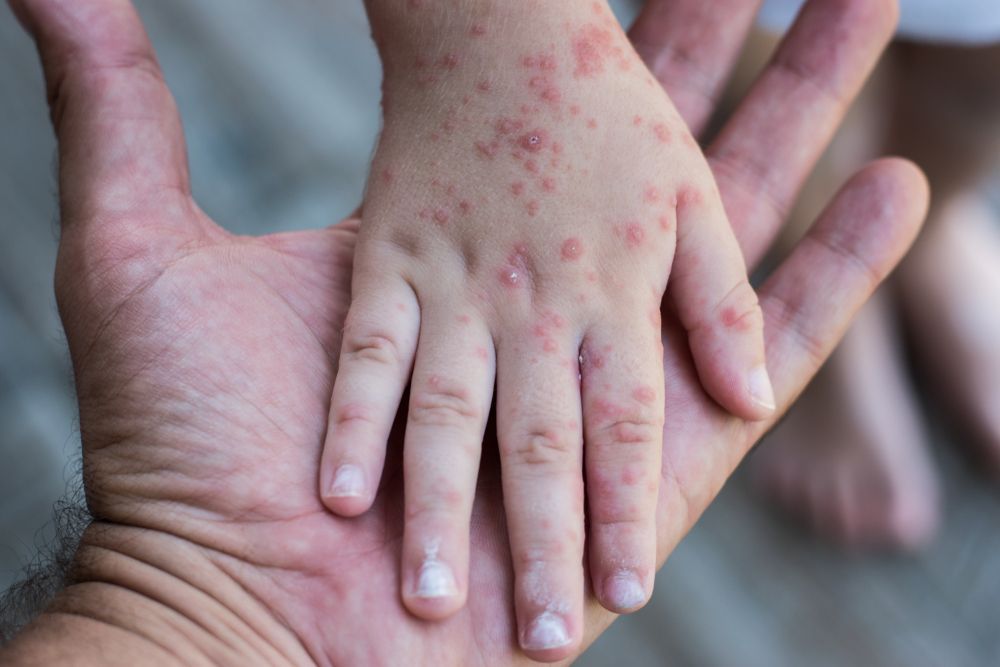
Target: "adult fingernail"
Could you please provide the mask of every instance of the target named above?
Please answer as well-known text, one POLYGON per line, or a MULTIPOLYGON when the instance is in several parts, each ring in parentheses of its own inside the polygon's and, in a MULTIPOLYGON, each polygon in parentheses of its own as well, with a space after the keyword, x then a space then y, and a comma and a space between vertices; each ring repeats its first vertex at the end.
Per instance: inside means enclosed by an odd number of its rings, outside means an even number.
POLYGON ((336 472, 330 487, 328 496, 338 498, 352 498, 364 496, 364 475, 362 470, 358 466, 350 464, 346 464, 339 467, 336 472))
POLYGON ((414 593, 416 597, 429 599, 451 597, 457 594, 457 587, 454 575, 450 567, 446 564, 436 559, 430 558, 423 563, 419 571, 417 584, 414 593))
POLYGON ((529 650, 545 650, 557 648, 568 645, 571 641, 565 622, 560 615, 550 611, 545 611, 536 617, 529 625, 522 638, 522 648, 529 650))
POLYGON ((647 594, 638 575, 631 571, 619 571, 606 579, 604 590, 607 601, 617 610, 631 610, 644 604, 647 599, 647 594))
POLYGON ((752 401, 758 406, 772 412, 776 409, 776 402, 773 387, 769 375, 765 366, 761 365, 750 372, 748 379, 748 388, 752 401))

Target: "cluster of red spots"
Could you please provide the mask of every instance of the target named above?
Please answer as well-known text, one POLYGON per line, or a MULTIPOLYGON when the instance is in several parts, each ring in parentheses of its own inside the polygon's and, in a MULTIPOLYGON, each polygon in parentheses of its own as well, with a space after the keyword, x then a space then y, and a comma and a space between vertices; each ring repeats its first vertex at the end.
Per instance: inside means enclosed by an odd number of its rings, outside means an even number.
POLYGON ((469 32, 470 36, 478 38, 487 35, 487 28, 484 24, 476 23, 471 26, 469 32))
POLYGON ((546 75, 538 75, 531 78, 529 82, 529 86, 542 100, 551 104, 556 104, 562 100, 562 93, 558 86, 546 75))
POLYGON ((499 280, 502 285, 509 288, 518 288, 527 284, 530 279, 530 262, 528 256, 528 247, 524 244, 518 244, 508 256, 506 263, 499 271, 499 280))
POLYGON ((638 387, 633 391, 632 396, 638 402, 649 405, 655 402, 657 395, 655 390, 651 387, 643 385, 638 387))
POLYGON ((666 144, 670 142, 672 134, 669 127, 664 123, 658 123, 653 126, 654 135, 659 142, 666 144))
POLYGON ((544 53, 538 54, 529 54, 522 57, 521 64, 525 69, 535 69, 543 71, 554 71, 558 68, 558 64, 555 55, 544 53))
POLYGON ((561 257, 563 261, 576 261, 583 255, 584 249, 582 242, 575 236, 564 241, 561 247, 561 257))
POLYGON ((604 72, 606 62, 610 59, 615 59, 622 70, 629 69, 630 63, 625 50, 617 44, 613 32, 609 29, 600 27, 596 25, 589 24, 582 27, 574 36, 572 40, 572 49, 576 66, 574 72, 575 77, 593 77, 604 72))

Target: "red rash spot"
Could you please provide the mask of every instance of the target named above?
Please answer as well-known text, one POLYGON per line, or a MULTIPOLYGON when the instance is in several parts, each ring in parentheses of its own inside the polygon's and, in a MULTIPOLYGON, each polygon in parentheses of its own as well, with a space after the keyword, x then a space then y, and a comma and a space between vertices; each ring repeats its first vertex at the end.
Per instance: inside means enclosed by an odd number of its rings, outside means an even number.
POLYGON ((469 325, 471 322, 471 318, 468 314, 464 314, 455 318, 457 322, 463 325, 469 325))
POLYGON ((382 170, 381 175, 382 182, 386 184, 390 184, 393 180, 394 176, 393 172, 387 168, 382 170))
POLYGON ((661 197, 660 193, 657 188, 649 185, 644 192, 643 198, 646 203, 654 203, 659 202, 661 197))
POLYGON ((445 210, 441 209, 436 209, 433 215, 434 220, 437 224, 442 225, 446 224, 449 220, 449 214, 445 210))
POLYGON ((613 48, 613 36, 611 32, 593 25, 588 25, 581 29, 574 38, 572 42, 572 48, 576 64, 576 68, 574 74, 578 77, 592 77, 604 72, 604 63, 609 53, 613 48))
POLYGON ((655 135, 658 141, 665 144, 670 142, 671 136, 670 130, 664 123, 659 123, 654 126, 653 129, 655 135))
POLYGON ((561 256, 564 261, 574 261, 579 259, 582 255, 584 251, 582 243, 578 238, 569 238, 562 244, 561 251, 561 256))
POLYGON ((476 85, 476 89, 480 92, 489 92, 491 89, 491 83, 487 80, 480 80, 476 85))
POLYGON ((635 389, 632 395, 635 400, 647 405, 652 404, 656 399, 656 392, 651 387, 643 386, 635 389))
POLYGON ((625 229, 625 238, 628 245, 633 248, 636 248, 642 245, 645 239, 645 231, 641 225, 637 223, 629 223, 625 229))
POLYGON ((475 351, 476 357, 484 361, 488 360, 488 351, 483 347, 477 347, 475 351))
POLYGON ((578 104, 576 106, 575 104, 570 106, 569 111, 572 116, 577 116, 581 113, 581 109, 578 104))
POLYGON ((587 120, 587 127, 590 129, 596 129, 597 127, 597 123, 596 119, 592 118, 591 118, 587 120))
POLYGON ((405 304, 401 303, 396 303, 396 307, 399 312, 406 312, 406 308, 405 304))
POLYGON ((532 160, 525 161, 525 168, 528 172, 533 173, 537 173, 539 169, 536 161, 532 160))
POLYGON ((700 192, 690 187, 686 187, 677 194, 677 209, 682 210, 691 206, 695 206, 701 203, 702 199, 700 192))
POLYGON ((500 148, 498 141, 488 142, 478 141, 474 144, 478 154, 482 157, 490 159, 495 158, 500 148))
POLYGON ((636 115, 633 119, 633 125, 637 126, 641 126, 643 122, 643 120, 641 116, 636 115))
POLYGON ((561 154, 562 152, 562 146, 561 144, 557 142, 553 142, 552 147, 552 152, 557 155, 561 154))
POLYGON ((556 184, 554 178, 547 177, 542 179, 542 189, 547 192, 554 192, 556 189, 556 184))
POLYGON ((662 215, 658 220, 659 225, 662 230, 668 232, 673 229, 673 224, 671 218, 667 215, 662 215))
POLYGON ((438 63, 440 67, 449 70, 453 70, 459 65, 459 59, 457 55, 453 53, 448 53, 441 57, 438 63))
POLYGON ((467 215, 471 212, 472 208, 471 203, 465 200, 459 201, 459 209, 462 214, 467 215))
POLYGON ((481 37, 487 34, 487 29, 485 25, 481 24, 473 24, 470 29, 470 35, 474 37, 481 37))
POLYGON ((528 266, 527 249, 525 245, 519 243, 508 257, 506 265, 499 271, 499 277, 501 284, 509 288, 518 288, 525 284, 530 278, 528 266))
POLYGON ((522 182, 516 182, 511 184, 511 191, 514 196, 520 196, 524 191, 526 185, 522 182))
POLYGON ((632 466, 627 466, 623 468, 621 478, 621 483, 626 486, 635 486, 641 476, 641 472, 639 472, 632 466))
POLYGON ((497 133, 501 135, 508 135, 521 130, 524 124, 520 121, 514 120, 507 118, 500 118, 497 122, 495 128, 497 133))
POLYGON ((528 215, 532 217, 536 216, 539 210, 540 206, 537 201, 532 201, 527 204, 527 211, 528 215))
POLYGON ((555 340, 550 339, 546 339, 543 345, 543 350, 547 353, 554 353, 558 351, 558 345, 555 340))
POLYGON ((548 142, 547 134, 541 130, 534 130, 522 136, 517 144, 525 150, 531 152, 536 153, 542 150, 548 142))

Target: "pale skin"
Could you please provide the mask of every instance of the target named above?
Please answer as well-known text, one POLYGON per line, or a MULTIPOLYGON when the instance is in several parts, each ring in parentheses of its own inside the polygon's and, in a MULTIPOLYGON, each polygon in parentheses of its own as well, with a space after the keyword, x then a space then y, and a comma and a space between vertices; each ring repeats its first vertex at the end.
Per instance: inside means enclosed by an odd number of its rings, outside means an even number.
POLYGON ((542 652, 572 643, 582 613, 586 579, 605 608, 621 614, 641 608, 651 595, 656 561, 656 512, 663 433, 661 307, 667 282, 702 384, 719 404, 741 418, 759 421, 774 414, 774 396, 765 363, 763 317, 707 162, 679 113, 634 50, 604 0, 571 0, 545 4, 530 0, 370 0, 366 3, 385 71, 383 128, 365 199, 352 288, 320 477, 320 492, 327 507, 342 516, 360 515, 374 503, 389 437, 404 390, 409 386, 404 449, 406 514, 400 594, 414 615, 437 620, 460 610, 467 597, 470 521, 483 440, 496 385, 496 425, 516 582, 515 601, 524 649, 542 652), (590 529, 584 569, 584 503, 590 529))
MULTIPOLYGON (((76 374, 89 506, 97 518, 77 556, 75 583, 2 654, 4 664, 383 664, 488 665, 567 660, 578 655, 615 617, 589 596, 579 618, 572 619, 573 643, 555 650, 521 653, 514 609, 514 582, 496 456, 487 454, 473 505, 468 603, 442 622, 427 624, 410 614, 399 595, 404 519, 398 435, 393 435, 385 480, 372 512, 348 521, 328 512, 314 492, 346 307, 358 225, 350 221, 328 229, 258 238, 233 237, 206 218, 191 199, 179 121, 137 17, 124 0, 18 0, 12 5, 38 42, 50 91, 60 152, 62 223, 56 289, 76 374)), ((892 32, 895 14, 890 2, 814 2, 776 60, 706 154, 750 265, 769 244, 800 184, 892 32), (768 173, 738 165, 766 162, 768 173)), ((842 335, 852 315, 900 258, 919 227, 927 199, 925 182, 911 164, 890 160, 872 164, 848 183, 806 239, 760 290, 769 365, 779 412, 784 411, 842 335)), ((664 397, 671 436, 665 440, 656 517, 658 565, 691 527, 753 443, 774 420, 744 420, 725 411, 703 390, 683 329, 670 313, 665 319, 664 397)), ((701 128, 735 49, 752 20, 753 4, 733 2, 726 29, 691 49, 683 42, 691 32, 715 30, 698 0, 651 3, 632 35, 691 127, 701 128)))

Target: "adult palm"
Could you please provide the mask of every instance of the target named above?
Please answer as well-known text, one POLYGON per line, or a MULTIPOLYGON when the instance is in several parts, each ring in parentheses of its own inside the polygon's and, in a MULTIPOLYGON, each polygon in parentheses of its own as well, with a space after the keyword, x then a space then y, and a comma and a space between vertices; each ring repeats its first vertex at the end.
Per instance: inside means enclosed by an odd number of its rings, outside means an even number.
MULTIPOLYGON (((495 458, 485 456, 473 521, 469 603, 461 613, 443 623, 423 623, 408 615, 399 599, 398 564, 403 515, 397 439, 375 508, 359 519, 341 520, 324 509, 314 490, 349 287, 356 221, 321 230, 253 238, 232 236, 210 221, 191 200, 181 126, 138 18, 125 0, 10 0, 40 47, 60 149, 61 239, 55 286, 76 372, 88 503, 97 523, 119 533, 103 546, 163 566, 155 556, 120 538, 120 531, 182 543, 224 573, 280 631, 265 642, 236 642, 214 661, 244 662, 249 651, 268 659, 336 664, 494 664, 525 659, 517 651, 511 597, 512 579, 495 458)), ((815 0, 768 70, 708 152, 729 209, 750 258, 766 247, 799 183, 833 130, 891 31, 895 15, 890 1, 815 0)), ((896 261, 918 227, 927 194, 917 171, 901 163, 883 161, 854 178, 810 235, 762 290, 771 369, 782 408, 787 406, 833 346, 854 311, 896 261)), ((659 530, 662 559, 686 533, 767 424, 747 424, 721 412, 701 390, 679 328, 666 316, 667 424, 659 530)), ((730 21, 722 27, 693 0, 651 1, 632 36, 694 127, 700 125, 757 3, 728 0, 730 21), (683 41, 699 31, 719 31, 714 40, 683 41)), ((592 603, 588 609, 588 638, 612 621, 612 616, 592 603)), ((252 614, 241 619, 248 629, 265 623, 252 614)), ((224 605, 226 594, 206 585, 224 605)))

